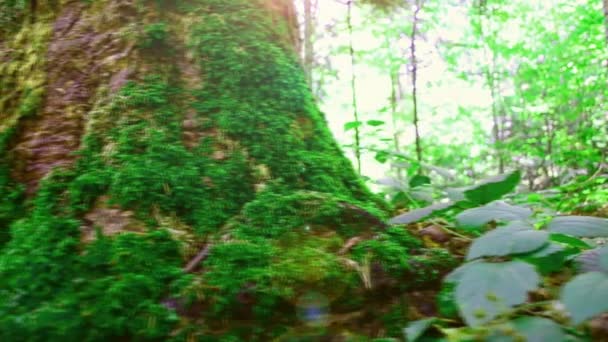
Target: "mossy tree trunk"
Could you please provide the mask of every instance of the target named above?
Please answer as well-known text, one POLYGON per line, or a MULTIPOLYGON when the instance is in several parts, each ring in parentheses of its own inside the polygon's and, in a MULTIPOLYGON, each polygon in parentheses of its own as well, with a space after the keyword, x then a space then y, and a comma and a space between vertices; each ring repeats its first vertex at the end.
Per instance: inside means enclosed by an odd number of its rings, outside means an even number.
POLYGON ((0 231, 0 340, 109 340, 113 339, 266 340, 286 334, 292 327, 307 326, 297 310, 302 299, 318 292, 335 313, 361 312, 371 287, 369 259, 384 263, 381 271, 398 279, 417 275, 411 282, 390 286, 401 289, 434 281, 449 262, 449 257, 440 251, 422 252, 420 243, 402 230, 384 228, 385 205, 367 190, 337 146, 313 100, 296 56, 297 37, 292 3, 285 0, 193 0, 5 1, 0 2, 2 28, 0 32, 0 231), (373 238, 349 250, 342 247, 348 242, 373 238))

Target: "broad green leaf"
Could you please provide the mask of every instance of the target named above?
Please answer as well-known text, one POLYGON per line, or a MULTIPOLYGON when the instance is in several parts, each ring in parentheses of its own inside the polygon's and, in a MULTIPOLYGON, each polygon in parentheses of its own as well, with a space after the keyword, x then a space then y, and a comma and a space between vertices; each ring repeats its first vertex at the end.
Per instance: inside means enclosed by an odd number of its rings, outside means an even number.
POLYGON ((438 203, 433 205, 418 209, 413 210, 400 215, 393 218, 388 222, 391 224, 407 224, 415 222, 420 220, 433 214, 449 208, 454 204, 451 201, 446 203, 438 203))
POLYGON ((358 127, 362 126, 363 123, 360 121, 353 121, 351 122, 347 122, 344 126, 344 131, 348 131, 352 129, 358 128, 358 127))
POLYGON ((524 317, 519 317, 509 322, 499 325, 487 339, 486 342, 514 342, 521 341, 532 342, 565 341, 567 337, 561 326, 552 320, 541 317, 536 317, 526 316, 524 317))
POLYGON ((368 125, 373 126, 375 127, 380 126, 385 124, 385 122, 380 120, 368 120, 367 123, 368 125))
POLYGON ((563 234, 555 233, 551 233, 550 236, 550 240, 553 241, 566 245, 573 248, 582 249, 587 249, 592 247, 589 244, 582 240, 572 236, 563 234))
POLYGON ((608 274, 608 246, 586 251, 578 256, 576 260, 580 265, 582 272, 603 272, 608 274))
POLYGON ((483 263, 483 261, 478 259, 479 260, 474 260, 463 264, 453 270, 448 274, 445 276, 444 281, 450 283, 458 283, 468 268, 480 263, 483 263))
POLYGON ((494 263, 478 262, 465 269, 456 286, 455 293, 455 298, 461 314, 468 325, 477 326, 484 324, 492 320, 500 314, 519 304, 526 302, 528 292, 536 289, 540 281, 540 277, 532 265, 519 261, 511 261, 504 263, 494 263))
POLYGON ((464 192, 465 197, 470 201, 477 204, 485 204, 498 199, 514 190, 521 180, 521 175, 519 171, 516 171, 508 173, 489 178, 476 185, 467 188, 464 192))
POLYGON ((422 163, 422 167, 426 168, 427 169, 436 173, 442 177, 448 180, 453 180, 454 178, 455 172, 445 168, 432 165, 424 163, 422 163))
POLYGON ((574 324, 579 324, 604 312, 608 312, 608 275, 600 272, 590 272, 576 276, 563 287, 561 294, 561 300, 570 314, 574 324))
POLYGON ((474 240, 468 252, 466 259, 470 260, 482 257, 491 256, 503 256, 530 252, 538 249, 547 243, 549 232, 536 230, 531 225, 518 221, 514 221, 506 226, 497 228, 484 234, 480 237, 474 240))
POLYGON ((449 188, 445 189, 448 198, 452 201, 457 202, 465 200, 464 191, 467 189, 465 188, 459 187, 461 188, 449 188))
POLYGON ((492 221, 514 221, 518 220, 523 221, 529 218, 532 214, 532 210, 523 207, 510 205, 501 201, 497 201, 484 206, 466 210, 456 216, 456 220, 459 226, 469 228, 478 228, 492 221))
POLYGON ((553 219, 548 225, 547 229, 551 232, 571 235, 577 237, 608 237, 608 219, 584 216, 561 216, 553 219))
POLYGON ((404 191, 408 188, 407 185, 398 179, 391 177, 384 177, 386 178, 382 178, 375 181, 376 184, 399 190, 404 191))
POLYGON ((561 326, 552 320, 541 317, 519 317, 512 321, 512 323, 516 330, 520 335, 524 336, 526 342, 536 342, 559 341, 563 341, 567 338, 561 326))
POLYGON ((413 188, 419 186, 427 184, 431 184, 431 179, 427 176, 426 176, 418 174, 411 178, 409 182, 409 186, 413 188))
POLYGON ((425 333, 428 328, 430 328, 433 323, 437 321, 437 318, 433 317, 430 318, 409 322, 406 328, 404 328, 404 334, 406 338, 406 341, 411 342, 415 341, 425 333))
POLYGON ((537 251, 523 255, 517 256, 517 259, 533 264, 540 273, 544 275, 548 275, 561 270, 570 255, 576 254, 578 252, 570 247, 569 249, 558 243, 550 242, 537 251))
POLYGON ((535 258, 541 258, 549 256, 556 253, 564 251, 565 247, 559 244, 555 243, 548 243, 546 246, 535 252, 531 254, 530 253, 530 257, 535 258))
POLYGON ((433 202, 434 197, 433 196, 433 190, 431 186, 427 185, 422 185, 411 189, 410 193, 411 197, 418 201, 421 201, 429 203, 433 202))
POLYGON ((379 162, 383 164, 384 163, 387 161, 390 155, 390 154, 384 151, 378 151, 375 156, 374 159, 379 162))

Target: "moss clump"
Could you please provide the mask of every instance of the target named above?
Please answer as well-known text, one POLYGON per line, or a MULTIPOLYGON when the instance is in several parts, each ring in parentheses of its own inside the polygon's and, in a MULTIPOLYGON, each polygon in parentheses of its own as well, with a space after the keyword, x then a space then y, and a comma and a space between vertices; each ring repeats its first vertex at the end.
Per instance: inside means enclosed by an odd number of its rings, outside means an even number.
POLYGON ((122 89, 110 111, 122 114, 108 137, 102 137, 93 132, 85 141, 85 148, 80 152, 81 158, 77 165, 77 176, 69 187, 74 206, 81 212, 86 211, 97 197, 107 193, 111 196, 111 202, 135 211, 144 218, 155 208, 167 213, 175 214, 194 226, 200 234, 215 232, 222 223, 239 211, 242 205, 253 197, 253 181, 247 161, 242 153, 234 151, 221 160, 212 159, 213 141, 205 140, 193 151, 186 150, 181 141, 182 132, 179 111, 180 89, 171 85, 159 76, 148 76, 140 83, 130 83, 122 89), (113 146, 109 150, 102 146, 113 146))
POLYGON ((353 257, 360 262, 376 263, 381 267, 380 271, 387 274, 391 279, 392 286, 402 290, 415 289, 421 289, 435 284, 441 280, 443 276, 457 265, 458 261, 447 251, 443 249, 430 249, 422 248, 421 241, 402 228, 393 227, 379 234, 376 238, 359 244, 353 248, 353 257))
MULTIPOLYGON (((402 303, 394 304, 390 306, 387 312, 382 315, 381 320, 383 322, 386 329, 386 336, 397 337, 403 336, 403 329, 407 324, 408 320, 407 311, 407 307, 402 303)), ((391 340, 389 337, 383 340, 391 340)))
POLYGON ((354 247, 353 252, 355 259, 361 262, 368 257, 370 262, 377 261, 392 277, 401 278, 412 269, 410 263, 412 254, 417 253, 422 246, 420 241, 403 229, 393 227, 378 235, 376 239, 366 241, 354 247))
MULTIPOLYGON (((208 309, 202 314, 213 330, 222 331, 216 338, 226 337, 228 333, 235 333, 232 322, 245 322, 238 331, 240 340, 267 340, 282 335, 287 327, 303 324, 297 314, 297 301, 310 292, 320 293, 330 301, 337 300, 346 293, 360 287, 361 281, 358 273, 344 265, 343 257, 337 254, 346 239, 339 234, 340 227, 351 225, 353 230, 362 229, 359 222, 349 220, 338 200, 327 194, 305 191, 289 191, 287 187, 272 183, 252 201, 243 207, 240 214, 229 222, 229 240, 213 247, 209 259, 204 263, 205 273, 200 288, 208 288, 204 302, 208 309)), ((195 288, 186 293, 185 297, 192 298, 199 290, 195 288)))
MULTIPOLYGON (((0 87, 3 91, 0 101, 0 131, 16 127, 20 118, 35 115, 39 110, 46 91, 46 83, 47 77, 45 67, 45 52, 52 33, 52 22, 50 13, 46 13, 37 22, 22 27, 9 35, 4 39, 6 48, 12 53, 9 61, 0 64, 0 87)), ((0 40, 2 40, 2 24, 0 19, 0 40)), ((1 0, 0 1, 0 18, 3 13, 1 0)))
POLYGON ((16 29, 26 14, 29 9, 29 1, 25 0, 0 0, 0 37, 2 37, 2 34, 12 30, 16 29))
MULTIPOLYGON (((235 236, 241 238, 257 238, 276 239, 286 233, 291 232, 321 234, 328 231, 334 231, 345 236, 350 236, 355 233, 362 233, 366 230, 370 231, 369 223, 358 221, 358 217, 354 217, 342 203, 346 203, 339 198, 329 194, 303 190, 293 191, 283 184, 273 183, 263 191, 257 194, 255 200, 247 204, 243 209, 239 223, 232 231, 235 236)), ((362 213, 368 213, 362 209, 362 213)))
POLYGON ((12 239, 4 248, 0 261, 0 340, 45 340, 49 341, 72 340, 98 340, 139 338, 149 340, 169 335, 177 319, 174 313, 160 303, 171 288, 171 284, 178 284, 182 274, 179 266, 181 259, 177 244, 166 231, 155 230, 143 235, 125 234, 113 240, 101 236, 93 243, 83 248, 80 244, 80 222, 66 212, 62 199, 66 193, 67 182, 73 177, 68 174, 57 173, 44 181, 33 203, 33 211, 30 216, 13 224, 11 228, 12 239))
POLYGON ((162 22, 158 22, 145 25, 143 29, 142 35, 139 41, 139 47, 146 49, 154 49, 167 48, 169 42, 167 41, 168 37, 168 28, 166 23, 162 22))

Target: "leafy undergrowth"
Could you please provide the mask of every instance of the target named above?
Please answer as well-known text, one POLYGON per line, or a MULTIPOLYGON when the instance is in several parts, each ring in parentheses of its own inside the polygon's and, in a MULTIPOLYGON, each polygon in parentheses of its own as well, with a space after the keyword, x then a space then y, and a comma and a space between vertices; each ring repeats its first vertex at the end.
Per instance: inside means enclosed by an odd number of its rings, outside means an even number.
MULTIPOLYGON (((582 196, 560 197, 560 203, 555 203, 556 198, 541 201, 543 194, 530 194, 510 196, 510 200, 499 200, 515 188, 521 178, 518 171, 487 179, 476 186, 459 189, 450 193, 450 198, 424 208, 417 209, 393 218, 393 224, 410 224, 424 220, 438 224, 435 229, 454 236, 462 242, 454 252, 463 254, 464 263, 443 279, 442 291, 437 296, 440 314, 409 323, 404 331, 408 341, 578 341, 605 340, 608 336, 605 314, 608 310, 608 247, 604 246, 608 233, 608 220, 600 208, 592 216, 568 215, 555 211, 556 206, 573 208, 574 203, 580 204, 582 196)), ((578 184, 587 196, 584 205, 602 198, 606 188, 601 187, 602 181, 578 184)))

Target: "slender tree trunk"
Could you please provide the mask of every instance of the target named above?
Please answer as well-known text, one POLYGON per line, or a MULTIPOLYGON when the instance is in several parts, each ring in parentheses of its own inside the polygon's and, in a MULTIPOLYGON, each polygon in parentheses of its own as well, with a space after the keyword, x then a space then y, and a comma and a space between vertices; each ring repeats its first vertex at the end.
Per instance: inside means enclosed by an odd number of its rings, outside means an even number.
MULTIPOLYGON (((396 153, 401 153, 401 147, 400 138, 401 130, 400 128, 397 107, 398 101, 402 98, 398 94, 400 87, 400 81, 398 73, 392 70, 390 75, 391 83, 391 95, 390 99, 391 111, 391 118, 393 133, 393 147, 396 153)), ((396 174, 398 180, 403 180, 403 173, 401 168, 396 167, 393 170, 396 174)))
POLYGON ((419 123, 418 108, 417 85, 417 79, 418 65, 416 53, 416 41, 418 34, 419 17, 418 16, 422 8, 423 4, 421 0, 416 0, 415 5, 412 22, 412 30, 410 38, 410 57, 412 81, 412 94, 413 116, 414 116, 413 121, 415 132, 416 155, 418 162, 422 162, 422 151, 420 131, 419 123))
POLYGON ((360 123, 357 103, 356 80, 356 62, 353 38, 352 11, 353 1, 347 1, 347 24, 349 35, 349 52, 351 63, 351 86, 352 102, 353 118, 355 123, 356 123, 354 128, 355 136, 354 148, 356 161, 357 170, 360 175, 361 171, 361 153, 360 123))
POLYGON ((308 85, 312 88, 313 84, 313 79, 312 75, 314 66, 314 24, 313 5, 312 0, 304 0, 304 67, 305 71, 308 85))
POLYGON ((479 11, 478 18, 479 21, 480 35, 484 45, 484 55, 490 66, 486 66, 484 69, 484 75, 491 94, 492 103, 491 111, 493 124, 492 133, 494 141, 497 163, 498 173, 504 173, 504 158, 502 152, 501 141, 502 143, 501 125, 499 111, 499 95, 497 89, 497 84, 498 82, 495 76, 497 68, 496 55, 488 46, 487 39, 484 28, 484 18, 488 18, 488 21, 492 20, 488 15, 485 1, 479 3, 478 7, 479 11))

